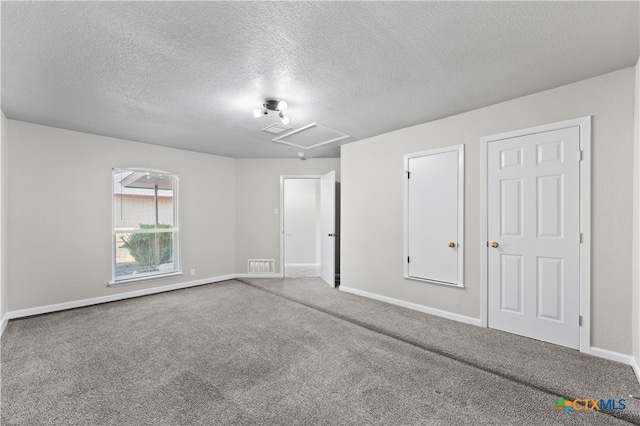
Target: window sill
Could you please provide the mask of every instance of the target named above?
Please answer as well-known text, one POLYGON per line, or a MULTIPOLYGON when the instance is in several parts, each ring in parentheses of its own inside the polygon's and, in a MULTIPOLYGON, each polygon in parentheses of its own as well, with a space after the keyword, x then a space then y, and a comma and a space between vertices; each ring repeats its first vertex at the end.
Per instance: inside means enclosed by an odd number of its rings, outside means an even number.
POLYGON ((142 277, 130 278, 114 281, 108 282, 108 287, 116 287, 125 284, 133 284, 145 281, 157 279, 167 278, 184 275, 181 271, 174 271, 176 272, 171 272, 163 274, 156 274, 142 277))

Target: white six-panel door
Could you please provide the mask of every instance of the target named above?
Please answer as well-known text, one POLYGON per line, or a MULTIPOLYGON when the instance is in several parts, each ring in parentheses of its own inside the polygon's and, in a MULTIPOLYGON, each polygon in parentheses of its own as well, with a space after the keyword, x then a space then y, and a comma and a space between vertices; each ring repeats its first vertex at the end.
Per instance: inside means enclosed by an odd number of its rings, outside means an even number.
POLYGON ((577 349, 580 344, 579 316, 580 312, 580 127, 574 127, 538 133, 489 142, 487 148, 487 197, 488 323, 490 327, 577 349))

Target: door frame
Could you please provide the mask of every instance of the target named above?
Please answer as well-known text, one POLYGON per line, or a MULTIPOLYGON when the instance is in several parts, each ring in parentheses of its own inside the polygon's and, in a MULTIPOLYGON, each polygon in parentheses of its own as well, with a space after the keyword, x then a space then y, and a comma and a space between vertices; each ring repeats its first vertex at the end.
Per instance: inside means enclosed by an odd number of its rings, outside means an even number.
POLYGON ((582 117, 498 134, 487 136, 481 138, 481 175, 482 179, 481 196, 481 303, 480 315, 481 326, 488 327, 488 202, 488 143, 516 137, 573 127, 579 127, 579 143, 581 155, 579 176, 580 184, 580 199, 579 226, 582 239, 579 256, 580 270, 579 297, 581 322, 579 351, 585 353, 590 353, 590 327, 591 281, 590 269, 591 261, 591 210, 590 206, 591 184, 591 116, 582 117))
POLYGON ((314 179, 319 181, 323 175, 281 175, 280 178, 280 269, 282 277, 286 277, 285 272, 284 260, 285 254, 284 252, 285 248, 285 243, 284 236, 285 238, 284 221, 284 185, 285 179, 314 179))

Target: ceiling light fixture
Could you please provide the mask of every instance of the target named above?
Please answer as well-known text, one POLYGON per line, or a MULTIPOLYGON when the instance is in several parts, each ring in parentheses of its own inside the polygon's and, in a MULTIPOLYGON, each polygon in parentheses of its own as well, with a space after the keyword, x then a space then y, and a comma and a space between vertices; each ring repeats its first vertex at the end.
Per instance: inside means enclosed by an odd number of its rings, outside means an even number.
POLYGON ((282 122, 282 123, 286 125, 289 124, 290 120, 288 116, 285 115, 281 112, 280 111, 278 115, 282 122))
POLYGON ((283 124, 289 124, 290 120, 289 117, 282 112, 288 108, 288 103, 284 100, 273 98, 266 98, 264 101, 263 108, 257 108, 253 110, 253 116, 258 119, 260 116, 267 115, 269 111, 273 111, 278 113, 278 116, 283 124))

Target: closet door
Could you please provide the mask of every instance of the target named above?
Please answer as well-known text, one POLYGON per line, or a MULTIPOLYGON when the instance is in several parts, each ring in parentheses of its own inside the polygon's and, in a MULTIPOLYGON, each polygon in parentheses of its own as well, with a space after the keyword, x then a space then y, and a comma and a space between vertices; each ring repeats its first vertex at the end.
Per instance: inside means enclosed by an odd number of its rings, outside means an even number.
POLYGON ((487 143, 487 213, 488 323, 489 327, 576 349, 580 349, 580 251, 581 247, 580 208, 581 128, 577 125, 548 131, 536 131, 487 143))
POLYGON ((450 285, 463 286, 463 253, 462 249, 463 233, 463 145, 458 146, 412 154, 405 156, 406 185, 405 190, 405 246, 406 252, 405 277, 450 285))

